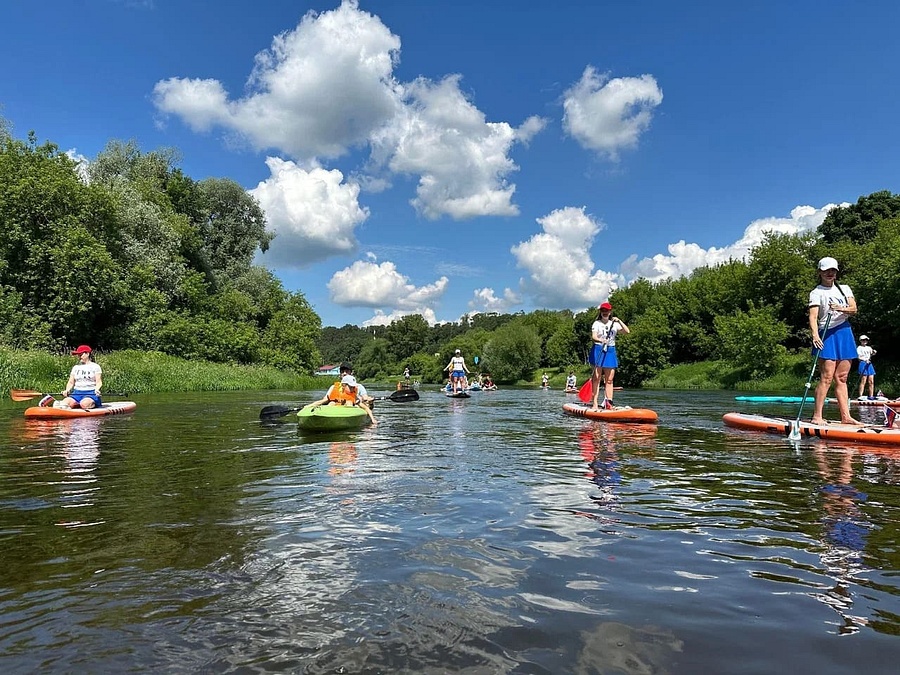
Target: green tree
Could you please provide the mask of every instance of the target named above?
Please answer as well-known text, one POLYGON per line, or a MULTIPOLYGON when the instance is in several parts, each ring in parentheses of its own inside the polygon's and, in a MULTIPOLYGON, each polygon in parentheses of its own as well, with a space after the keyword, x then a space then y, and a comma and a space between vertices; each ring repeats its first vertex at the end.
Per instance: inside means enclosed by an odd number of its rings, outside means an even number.
POLYGON ((317 346, 321 325, 320 317, 315 313, 302 293, 293 293, 271 319, 263 335, 263 361, 271 365, 282 368, 290 368, 300 372, 311 372, 321 363, 321 355, 317 346))
POLYGON ((652 308, 643 314, 632 323, 628 323, 631 332, 626 340, 617 343, 617 353, 619 357, 620 366, 616 374, 616 380, 626 386, 640 386, 641 382, 651 378, 661 370, 671 365, 671 348, 674 337, 674 333, 666 315, 660 308, 652 308))
POLYGON ((541 341, 537 332, 533 327, 518 320, 506 324, 497 329, 484 348, 484 369, 492 375, 494 381, 510 383, 527 378, 532 371, 540 367, 541 351, 541 341))
POLYGON ((404 316, 394 321, 385 329, 384 336, 390 344, 393 355, 393 361, 401 362, 422 349, 426 341, 429 327, 425 319, 418 314, 404 316))
POLYGON ((440 360, 432 354, 418 353, 413 355, 404 362, 404 366, 409 366, 412 380, 417 380, 421 382, 440 383, 444 378, 441 370, 444 364, 440 360))
POLYGON ((386 339, 378 338, 366 342, 354 363, 354 371, 359 379, 372 379, 381 376, 387 377, 395 368, 391 359, 390 344, 386 339))
MULTIPOLYGON (((767 234, 762 243, 752 250, 747 268, 749 275, 743 291, 747 303, 752 302, 769 307, 775 320, 782 322, 788 329, 787 343, 789 347, 797 348, 808 345, 809 339, 806 318, 809 293, 816 284, 814 265, 810 264, 811 249, 814 238, 810 235, 767 234)), ((720 314, 730 314, 739 309, 748 309, 750 304, 730 308, 720 314)))
POLYGON ((560 326, 571 318, 571 313, 567 310, 562 311, 536 310, 521 317, 520 321, 524 325, 532 327, 541 340, 541 361, 538 367, 550 365, 547 344, 551 337, 559 330, 560 326))
POLYGON ((274 235, 266 231, 266 218, 258 202, 238 184, 230 179, 209 178, 199 182, 199 190, 202 197, 204 221, 201 225, 202 249, 204 256, 217 278, 227 278, 244 273, 250 266, 257 249, 266 252, 274 235))
MULTIPOLYGON (((102 342, 104 329, 122 315, 123 288, 121 271, 113 262, 111 252, 117 248, 114 204, 103 188, 87 185, 79 178, 75 163, 51 144, 38 145, 32 133, 26 143, 7 137, 0 143, 0 258, 5 262, 0 268, 0 287, 5 287, 22 300, 23 312, 29 316, 23 325, 49 328, 49 343, 34 346, 58 348, 76 341, 102 342)), ((16 337, 18 344, 31 344, 28 335, 16 337)))
POLYGON ((869 241, 876 236, 878 221, 900 217, 900 195, 895 195, 886 189, 859 198, 856 204, 831 209, 818 230, 827 246, 847 238, 859 245, 869 241))
POLYGON ((772 307, 752 308, 747 312, 738 311, 731 315, 715 317, 715 326, 722 356, 732 364, 745 371, 750 378, 756 379, 768 376, 775 372, 783 361, 787 351, 782 344, 789 332, 788 327, 776 318, 772 307))
POLYGON ((324 327, 321 331, 318 344, 324 363, 331 364, 347 361, 354 363, 363 347, 373 339, 372 333, 355 325, 345 324, 342 328, 330 327, 324 327))
POLYGON ((579 348, 580 342, 575 332, 575 321, 569 317, 560 321, 558 328, 548 339, 546 345, 547 366, 564 368, 582 362, 579 348))
POLYGON ((900 218, 880 222, 877 234, 873 239, 859 247, 858 255, 860 262, 855 264, 857 270, 849 277, 841 280, 850 284, 855 296, 859 314, 853 319, 854 329, 858 334, 863 333, 869 334, 877 346, 878 354, 877 358, 880 363, 900 361, 900 218))

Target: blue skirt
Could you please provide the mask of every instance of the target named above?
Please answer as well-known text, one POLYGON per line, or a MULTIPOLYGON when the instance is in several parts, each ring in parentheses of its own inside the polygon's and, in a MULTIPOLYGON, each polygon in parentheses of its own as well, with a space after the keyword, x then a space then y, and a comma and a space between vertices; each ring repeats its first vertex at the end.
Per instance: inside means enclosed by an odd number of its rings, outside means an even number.
POLYGON ((876 373, 872 363, 860 361, 859 366, 858 374, 861 376, 874 376, 876 373))
POLYGON ((93 400, 97 406, 102 406, 102 400, 96 393, 94 390, 74 390, 69 395, 75 402, 80 404, 83 398, 89 398, 93 400))
POLYGON ((595 367, 610 368, 618 368, 618 361, 615 346, 609 346, 604 353, 603 345, 594 344, 589 356, 589 364, 595 367))
MULTIPOLYGON (((847 360, 851 360, 857 358, 855 339, 849 322, 845 322, 840 325, 827 331, 823 339, 823 348, 818 354, 818 358, 826 360, 832 360, 836 361, 847 360)), ((813 348, 811 353, 815 356, 817 351, 813 348)))

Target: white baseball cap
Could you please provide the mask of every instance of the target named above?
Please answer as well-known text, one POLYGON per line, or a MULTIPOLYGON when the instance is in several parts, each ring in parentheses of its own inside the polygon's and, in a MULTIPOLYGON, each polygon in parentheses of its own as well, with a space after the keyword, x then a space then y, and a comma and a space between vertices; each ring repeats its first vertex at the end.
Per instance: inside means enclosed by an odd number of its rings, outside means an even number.
POLYGON ((831 257, 825 257, 820 259, 818 263, 818 269, 822 271, 829 269, 839 270, 838 262, 835 258, 831 257))
POLYGON ((344 375, 341 380, 341 384, 347 385, 354 388, 358 386, 355 377, 351 375, 344 375))
POLYGON ((865 340, 869 340, 869 337, 866 335, 861 335, 859 339, 861 340, 859 341, 865 340))

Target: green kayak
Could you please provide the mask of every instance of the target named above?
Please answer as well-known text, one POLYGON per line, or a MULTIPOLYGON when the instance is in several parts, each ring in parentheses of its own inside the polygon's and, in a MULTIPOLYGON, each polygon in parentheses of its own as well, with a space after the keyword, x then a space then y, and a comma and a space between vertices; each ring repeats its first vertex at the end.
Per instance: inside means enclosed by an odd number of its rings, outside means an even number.
POLYGON ((322 405, 314 408, 308 404, 297 413, 299 428, 304 431, 313 432, 326 432, 358 429, 369 423, 369 417, 363 409, 354 406, 322 405))

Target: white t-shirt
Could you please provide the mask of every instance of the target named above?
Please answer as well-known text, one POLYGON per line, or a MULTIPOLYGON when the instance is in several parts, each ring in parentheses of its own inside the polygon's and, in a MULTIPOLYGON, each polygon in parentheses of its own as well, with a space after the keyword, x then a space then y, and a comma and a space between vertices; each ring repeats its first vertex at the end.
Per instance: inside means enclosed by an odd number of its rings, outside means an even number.
POLYGON ((861 346, 863 345, 857 347, 858 360, 865 362, 870 362, 872 357, 873 352, 873 348, 869 346, 861 346))
MULTIPOLYGON (((819 285, 810 292, 808 307, 819 306, 818 320, 819 330, 823 331, 829 312, 829 304, 837 306, 849 306, 849 298, 854 297, 852 291, 849 286, 841 284, 833 284, 830 288, 819 285)), ((848 316, 842 312, 831 312, 831 320, 828 328, 834 328, 848 321, 848 316)))
POLYGON ((71 375, 74 380, 74 390, 83 391, 94 391, 96 387, 97 376, 102 374, 102 368, 95 362, 89 360, 86 364, 79 363, 72 367, 71 375))
POLYGON ((597 320, 593 322, 591 330, 593 340, 607 340, 606 346, 615 346, 615 339, 616 332, 622 328, 621 324, 618 320, 604 322, 597 320))

